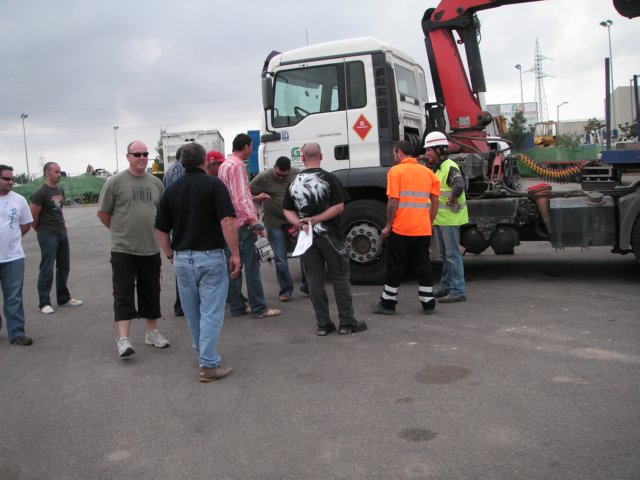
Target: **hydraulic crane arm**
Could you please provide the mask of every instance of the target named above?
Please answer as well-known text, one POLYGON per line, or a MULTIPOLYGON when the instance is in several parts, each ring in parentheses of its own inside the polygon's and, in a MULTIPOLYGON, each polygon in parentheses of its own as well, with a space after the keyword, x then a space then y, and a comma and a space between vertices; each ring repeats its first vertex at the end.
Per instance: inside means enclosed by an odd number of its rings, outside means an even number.
MULTIPOLYGON (((480 25, 476 15, 478 11, 514 4, 527 3, 541 0, 441 0, 437 7, 426 9, 422 19, 422 25, 435 93, 436 102, 427 105, 428 130, 444 130, 444 110, 446 106, 450 128, 454 136, 457 136, 463 151, 488 152, 485 128, 492 120, 491 115, 482 109, 478 94, 486 91, 485 81, 478 41, 480 25), (466 73, 456 43, 464 44, 469 78, 466 73), (454 37, 455 31, 460 39, 456 42, 454 37)), ((613 0, 614 7, 621 15, 631 18, 640 16, 640 0, 613 0)))
POLYGON ((453 134, 460 137, 460 143, 468 146, 470 151, 488 152, 485 129, 492 119, 491 115, 482 109, 477 93, 486 91, 482 62, 477 38, 480 26, 475 12, 510 4, 527 3, 539 0, 442 0, 436 8, 427 9, 422 20, 422 25, 435 93, 436 103, 427 106, 431 127, 440 130, 444 124, 444 109, 446 105, 450 128, 453 134), (458 43, 464 44, 469 75, 468 79, 461 59, 454 36, 455 31, 459 37, 458 43))

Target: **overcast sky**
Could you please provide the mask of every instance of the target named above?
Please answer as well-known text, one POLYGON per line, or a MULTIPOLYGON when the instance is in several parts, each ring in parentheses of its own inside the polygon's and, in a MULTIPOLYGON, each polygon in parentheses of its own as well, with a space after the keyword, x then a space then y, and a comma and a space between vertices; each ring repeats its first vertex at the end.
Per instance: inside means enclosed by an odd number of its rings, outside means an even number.
MULTIPOLYGON (((117 137, 120 170, 126 168, 125 147, 132 140, 143 140, 153 153, 162 127, 170 131, 217 129, 223 134, 228 154, 234 134, 261 127, 260 73, 264 59, 271 50, 283 51, 304 46, 308 40, 310 44, 363 36, 374 36, 404 51, 429 70, 420 23, 424 10, 438 3, 407 0, 354 2, 330 0, 319 2, 276 0, 266 2, 195 0, 174 1, 0 0, 0 163, 12 165, 17 173, 27 173, 21 114, 29 114, 25 122, 30 173, 39 171, 43 161, 56 161, 72 175, 83 173, 87 165, 115 171, 116 150, 113 126, 119 126, 117 137)), ((604 57, 608 56, 607 30, 598 23, 610 18, 615 86, 628 86, 633 74, 640 74, 640 20, 621 17, 614 9, 610 0, 550 0, 487 10, 479 13, 482 29, 481 47, 487 84, 486 103, 508 103, 520 101, 520 83, 516 63, 523 66, 524 101, 534 101, 535 75, 524 71, 533 68, 536 37, 543 55, 552 59, 542 64, 547 77, 544 83, 549 114, 555 120, 557 104, 567 101, 561 110, 562 119, 582 119, 604 116, 604 57)), ((434 93, 429 84, 430 100, 434 93)))

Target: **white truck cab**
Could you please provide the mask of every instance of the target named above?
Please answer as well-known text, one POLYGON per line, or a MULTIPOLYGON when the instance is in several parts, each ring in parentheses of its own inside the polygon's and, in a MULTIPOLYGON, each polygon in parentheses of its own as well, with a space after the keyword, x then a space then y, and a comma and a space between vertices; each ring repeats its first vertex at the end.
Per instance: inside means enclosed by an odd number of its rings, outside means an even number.
POLYGON ((386 222, 386 172, 393 163, 393 143, 399 140, 410 140, 419 151, 425 130, 425 108, 427 93, 424 69, 413 59, 376 38, 366 37, 319 44, 282 53, 274 53, 267 60, 263 74, 263 96, 264 116, 259 157, 262 169, 272 167, 279 156, 290 157, 293 166, 301 168, 300 149, 306 142, 320 143, 323 155, 322 168, 337 174, 351 197, 342 217, 352 262, 352 281, 380 283, 384 281, 384 247, 379 234, 386 222))

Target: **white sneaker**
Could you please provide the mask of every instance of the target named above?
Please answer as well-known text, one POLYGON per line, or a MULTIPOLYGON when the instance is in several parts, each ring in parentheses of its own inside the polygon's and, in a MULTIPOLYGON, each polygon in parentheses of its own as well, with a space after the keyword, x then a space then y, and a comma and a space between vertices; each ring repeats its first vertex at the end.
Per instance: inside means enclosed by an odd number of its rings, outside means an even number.
POLYGON ((40 309, 41 313, 46 314, 52 314, 56 311, 49 305, 46 305, 40 309))
POLYGON ((117 339, 117 345, 119 356, 123 358, 126 358, 134 354, 135 352, 132 345, 130 341, 127 337, 121 337, 117 339))
POLYGON ((59 306, 78 306, 83 304, 83 301, 72 298, 69 301, 59 306))
POLYGON ((166 348, 170 346, 170 344, 168 340, 162 336, 158 330, 154 329, 153 331, 147 331, 145 339, 145 344, 148 345, 153 346, 157 348, 166 348))

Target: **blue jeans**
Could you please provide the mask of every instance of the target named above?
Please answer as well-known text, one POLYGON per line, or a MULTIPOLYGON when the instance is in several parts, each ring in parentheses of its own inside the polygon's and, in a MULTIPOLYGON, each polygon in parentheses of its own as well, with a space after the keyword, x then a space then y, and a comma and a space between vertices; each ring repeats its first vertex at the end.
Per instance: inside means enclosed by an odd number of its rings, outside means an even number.
POLYGON ((0 263, 0 282, 2 289, 4 304, 3 310, 6 321, 8 333, 8 339, 10 342, 20 337, 25 335, 24 329, 25 321, 22 292, 25 266, 25 259, 21 258, 10 262, 0 263))
POLYGON ((223 325, 225 302, 227 295, 229 279, 226 257, 222 249, 207 251, 178 251, 174 253, 174 268, 178 283, 179 292, 182 306, 192 338, 193 349, 199 353, 199 367, 214 367, 220 363, 221 358, 217 351, 217 341, 223 325))
MULTIPOLYGON (((265 300, 260 274, 260 262, 255 247, 256 237, 251 226, 248 225, 238 228, 239 253, 241 261, 246 278, 248 301, 251 308, 251 313, 254 317, 258 317, 266 311, 267 307, 265 300)), ((229 281, 229 289, 227 298, 232 316, 236 316, 241 315, 246 306, 246 300, 242 292, 242 270, 237 277, 229 281)), ((229 255, 228 249, 226 254, 229 255)))
POLYGON ((276 276, 280 289, 279 294, 280 296, 284 295, 291 296, 293 292, 293 281, 289 272, 287 256, 287 246, 288 240, 286 231, 280 228, 274 228, 268 227, 267 230, 269 240, 275 256, 275 262, 276 276))
POLYGON ((459 249, 460 241, 460 233, 459 226, 444 226, 438 225, 434 227, 434 232, 437 239, 439 253, 443 263, 442 272, 438 292, 448 292, 452 296, 465 295, 465 286, 463 260, 459 249))
POLYGON ((55 263, 56 291, 57 304, 62 305, 68 302, 71 298, 70 293, 67 287, 67 283, 70 271, 70 249, 67 234, 37 234, 37 238, 41 252, 41 257, 37 287, 39 298, 39 309, 47 305, 51 305, 50 293, 53 285, 54 265, 55 263))

